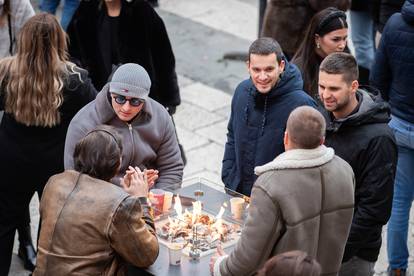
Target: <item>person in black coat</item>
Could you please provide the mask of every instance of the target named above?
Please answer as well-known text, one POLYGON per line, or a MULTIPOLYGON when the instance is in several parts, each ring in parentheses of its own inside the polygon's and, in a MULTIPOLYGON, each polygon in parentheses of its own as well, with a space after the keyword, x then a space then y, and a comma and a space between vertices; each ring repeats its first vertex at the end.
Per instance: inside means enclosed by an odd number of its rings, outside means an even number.
POLYGON ((26 213, 31 199, 36 190, 40 199, 44 187, 49 177, 64 170, 63 160, 65 139, 68 126, 72 118, 82 107, 95 98, 96 91, 87 75, 86 71, 67 61, 66 42, 66 37, 56 18, 52 15, 43 13, 34 16, 25 23, 20 33, 18 43, 18 50, 16 56, 5 58, 0 61, 0 110, 5 110, 0 126, 0 174, 2 178, 0 182, 0 275, 7 275, 9 270, 13 247, 15 232, 26 213))
POLYGON ((413 183, 414 175, 414 97, 413 89, 414 85, 414 0, 407 0, 404 5, 401 12, 393 15, 388 21, 384 29, 376 56, 371 76, 371 84, 379 89, 384 99, 390 104, 392 117, 389 125, 393 130, 396 137, 398 148, 398 162, 395 183, 392 214, 387 229, 387 247, 390 275, 405 275, 408 265, 409 249, 407 245, 408 230, 410 211, 414 195, 414 187, 413 183))
POLYGON ((180 104, 180 98, 175 67, 175 60, 166 29, 162 20, 147 1, 139 0, 119 0, 109 1, 96 0, 92 1, 82 1, 69 26, 67 32, 70 40, 69 51, 73 60, 88 71, 96 88, 100 90, 107 81, 113 70, 113 66, 126 63, 137 63, 144 67, 150 77, 152 85, 149 96, 159 102, 169 110, 170 114, 174 113, 176 106, 180 104))
POLYGON ((395 13, 400 12, 405 0, 381 0, 379 6, 378 22, 376 24, 378 32, 382 34, 385 25, 390 17, 395 13))
POLYGON ((397 160, 397 149, 394 136, 387 124, 390 119, 388 105, 378 97, 358 88, 358 72, 356 60, 352 55, 345 53, 332 53, 321 63, 319 75, 319 90, 320 98, 329 113, 325 144, 334 149, 335 153, 350 164, 355 174, 355 207, 353 219, 343 258, 340 276, 373 275, 373 269, 380 250, 382 226, 386 224, 390 216, 391 212, 393 193, 393 186, 397 160))

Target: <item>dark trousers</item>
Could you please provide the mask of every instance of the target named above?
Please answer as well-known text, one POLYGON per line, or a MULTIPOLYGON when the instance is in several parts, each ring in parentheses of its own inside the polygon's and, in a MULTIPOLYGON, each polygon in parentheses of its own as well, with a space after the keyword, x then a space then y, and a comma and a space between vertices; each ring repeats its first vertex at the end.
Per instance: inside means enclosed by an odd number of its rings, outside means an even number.
POLYGON ((27 230, 30 229, 30 208, 27 208, 25 211, 24 216, 21 222, 18 226, 17 228, 18 236, 19 243, 23 245, 27 245, 28 242, 31 242, 31 238, 30 235, 31 235, 30 231, 27 230))
POLYGON ((11 261, 14 242, 15 232, 20 227, 25 227, 30 221, 29 204, 33 195, 37 190, 39 198, 39 200, 43 191, 43 186, 31 192, 22 192, 14 191, 11 189, 1 189, 0 192, 0 276, 7 276, 9 272, 11 261))

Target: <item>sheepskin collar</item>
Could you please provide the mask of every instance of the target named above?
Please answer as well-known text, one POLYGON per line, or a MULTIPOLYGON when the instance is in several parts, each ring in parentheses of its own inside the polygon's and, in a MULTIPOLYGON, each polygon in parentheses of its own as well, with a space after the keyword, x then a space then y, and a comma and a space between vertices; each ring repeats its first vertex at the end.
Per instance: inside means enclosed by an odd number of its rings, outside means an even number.
POLYGON ((308 150, 309 149, 296 149, 287 151, 283 153, 278 156, 272 161, 266 164, 255 168, 255 174, 260 175, 268 171, 275 170, 290 169, 307 168, 320 166, 332 160, 335 154, 333 149, 322 145, 317 148, 308 150))

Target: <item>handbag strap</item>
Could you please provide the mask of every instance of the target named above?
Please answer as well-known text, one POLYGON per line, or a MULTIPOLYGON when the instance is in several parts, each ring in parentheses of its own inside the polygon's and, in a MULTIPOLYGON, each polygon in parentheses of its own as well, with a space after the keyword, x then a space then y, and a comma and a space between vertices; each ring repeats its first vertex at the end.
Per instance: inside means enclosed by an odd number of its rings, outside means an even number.
POLYGON ((13 39, 12 32, 11 21, 11 17, 9 13, 7 16, 8 20, 8 24, 9 38, 10 44, 9 48, 9 52, 12 57, 13 53, 13 39))

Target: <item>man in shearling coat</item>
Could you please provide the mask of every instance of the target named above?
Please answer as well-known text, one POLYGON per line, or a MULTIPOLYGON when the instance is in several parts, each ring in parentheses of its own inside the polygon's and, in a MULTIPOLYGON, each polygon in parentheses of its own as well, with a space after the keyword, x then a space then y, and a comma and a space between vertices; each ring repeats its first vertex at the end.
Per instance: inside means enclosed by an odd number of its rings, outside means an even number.
POLYGON ((303 106, 295 109, 290 115, 287 122, 287 130, 284 137, 285 152, 269 163, 254 169, 259 176, 253 187, 250 206, 247 219, 241 237, 232 253, 228 256, 219 250, 220 258, 213 257, 210 264, 210 268, 214 275, 251 275, 261 267, 269 258, 280 253, 295 250, 301 250, 306 252, 320 263, 322 268, 322 275, 337 275, 340 267, 345 246, 352 220, 354 200, 354 175, 350 166, 343 160, 334 154, 334 149, 323 146, 325 131, 325 121, 322 115, 312 107, 303 106))

